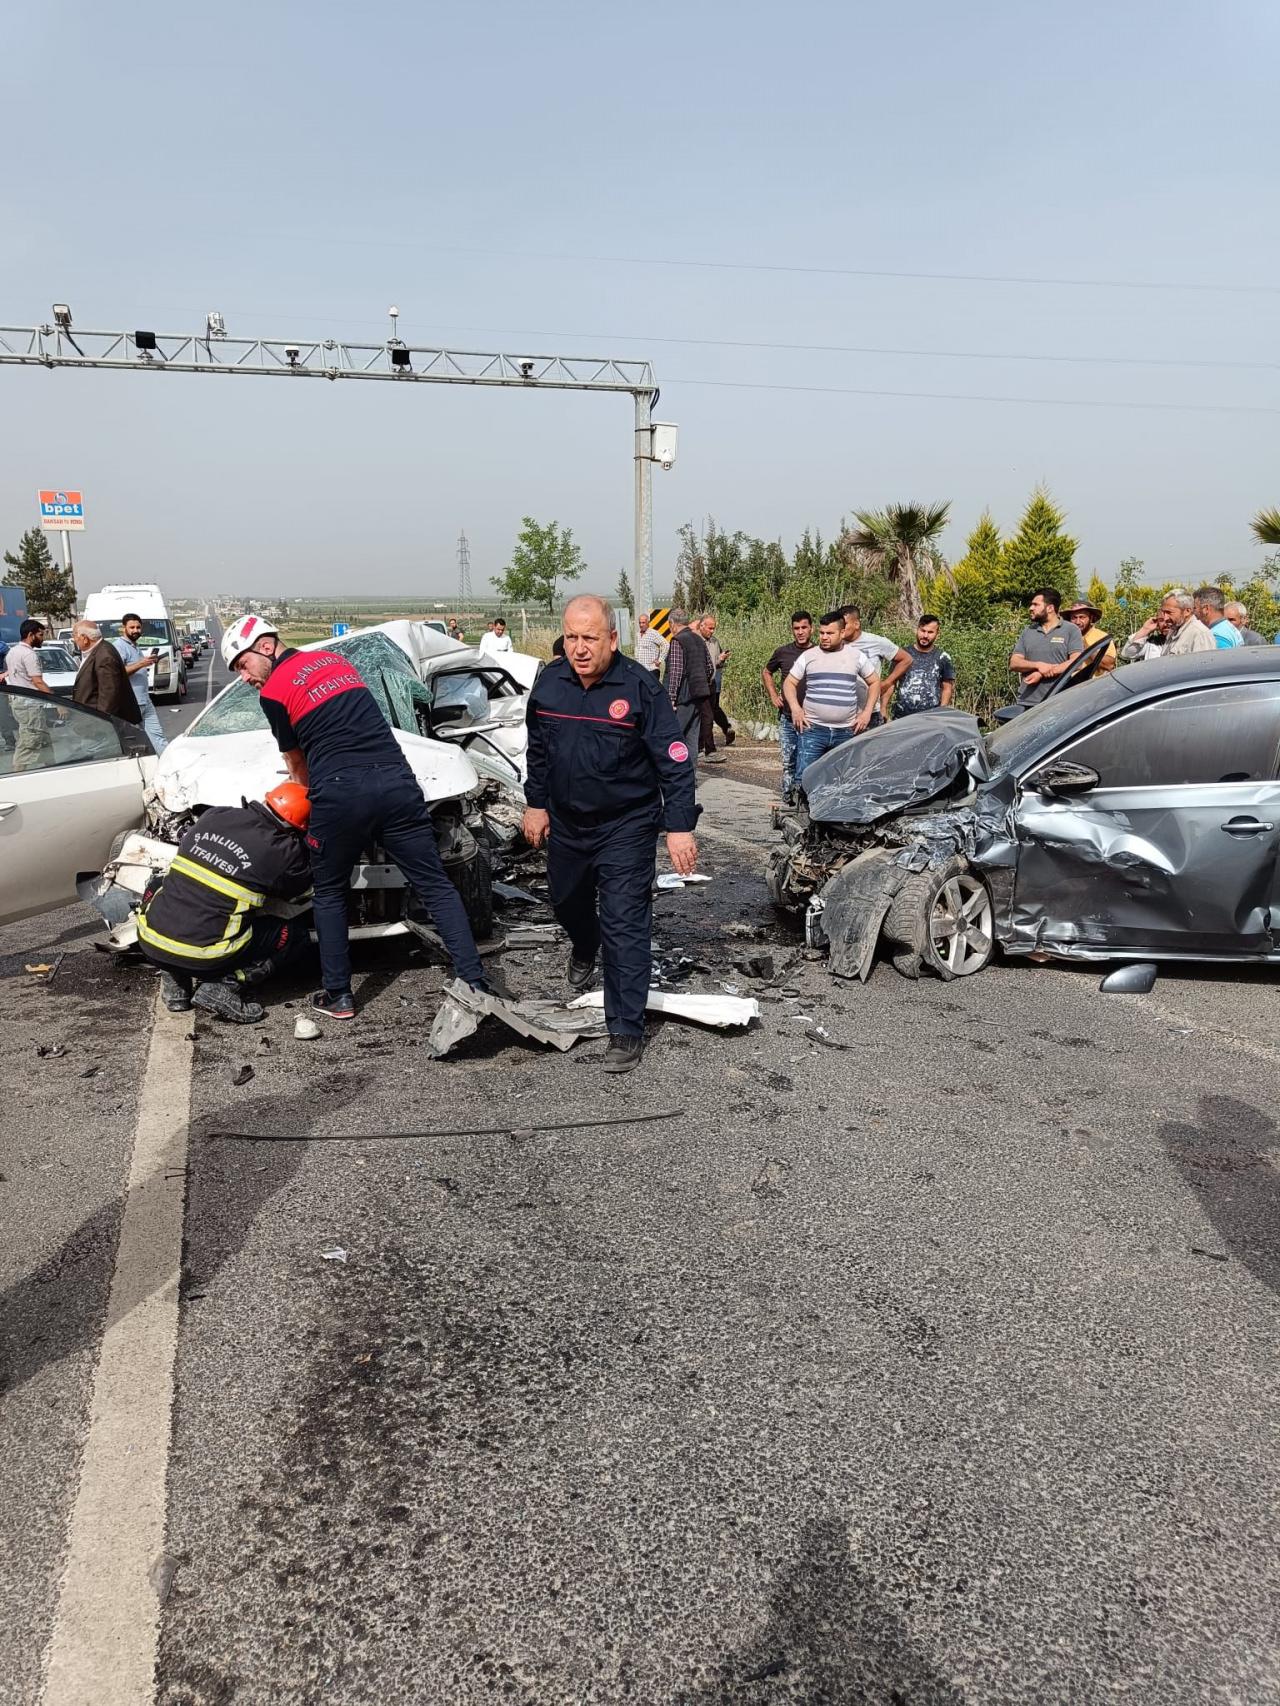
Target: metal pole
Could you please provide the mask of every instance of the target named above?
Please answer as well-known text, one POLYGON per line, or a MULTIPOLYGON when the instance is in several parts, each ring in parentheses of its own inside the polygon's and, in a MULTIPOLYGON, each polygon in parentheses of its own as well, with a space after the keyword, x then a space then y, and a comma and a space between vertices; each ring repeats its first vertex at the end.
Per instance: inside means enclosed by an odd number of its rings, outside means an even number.
POLYGON ((653 608, 652 515, 652 444, 651 421, 652 392, 638 390, 635 394, 635 449, 634 588, 635 610, 633 616, 653 608))
POLYGON ((76 606, 78 601, 75 589, 74 574, 74 568, 69 531, 61 530, 63 566, 71 581, 73 604, 73 617, 76 613, 76 606))

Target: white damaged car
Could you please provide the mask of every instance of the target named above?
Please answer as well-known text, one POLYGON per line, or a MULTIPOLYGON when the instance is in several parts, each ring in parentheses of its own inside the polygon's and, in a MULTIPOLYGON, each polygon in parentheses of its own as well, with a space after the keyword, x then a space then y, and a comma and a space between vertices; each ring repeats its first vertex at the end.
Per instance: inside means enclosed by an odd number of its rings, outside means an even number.
MULTIPOLYGON (((380 706, 428 802, 443 863, 462 895, 474 933, 481 940, 492 932, 494 859, 518 846, 525 772, 526 704, 541 660, 515 651, 495 657, 456 642, 423 622, 393 621, 300 649, 333 651, 350 659, 380 706)), ((117 930, 117 946, 127 945, 129 913, 154 873, 166 867, 178 838, 204 809, 259 798, 287 773, 254 690, 240 680, 230 685, 170 744, 158 761, 146 796, 141 832, 123 837, 97 883, 80 887, 117 930)), ((352 870, 350 893, 350 933, 356 939, 414 932, 416 905, 402 875, 378 845, 370 845, 352 870)))

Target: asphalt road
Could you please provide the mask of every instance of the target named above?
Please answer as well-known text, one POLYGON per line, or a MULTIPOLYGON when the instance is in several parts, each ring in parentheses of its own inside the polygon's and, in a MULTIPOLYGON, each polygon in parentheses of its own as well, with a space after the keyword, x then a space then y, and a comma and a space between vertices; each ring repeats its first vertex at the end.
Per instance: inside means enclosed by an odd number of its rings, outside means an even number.
MULTIPOLYGON (((444 972, 393 943, 358 951, 358 1023, 306 1044, 292 1039, 298 985, 254 1032, 197 1023, 166 1545, 176 1569, 161 1619, 157 1698, 167 1706, 255 1702, 783 1702, 1266 1701, 1280 1698, 1276 1438, 1280 1246, 1274 978, 1163 975, 1151 997, 1101 997, 1095 973, 1004 965, 963 984, 909 983, 881 965, 867 986, 836 984, 770 920, 761 883, 766 799, 722 774, 704 785, 706 888, 659 896, 655 934, 664 952, 694 957, 690 988, 747 982, 734 960, 772 954, 760 1028, 732 1035, 656 1023, 641 1073, 606 1081, 593 1043, 552 1058, 489 1025, 443 1063, 423 1048, 444 972), (541 1120, 622 1120, 550 1133, 541 1120)), ((0 1594, 8 1641, 0 1702, 35 1702, 120 1199, 149 980, 106 967, 69 913, 0 934, 0 997, 23 1116, 2 1137, 6 1364, 0 1594), (67 955, 53 985, 34 988, 20 966, 57 942, 67 955)), ((517 993, 557 988, 560 949, 501 956, 517 993)))

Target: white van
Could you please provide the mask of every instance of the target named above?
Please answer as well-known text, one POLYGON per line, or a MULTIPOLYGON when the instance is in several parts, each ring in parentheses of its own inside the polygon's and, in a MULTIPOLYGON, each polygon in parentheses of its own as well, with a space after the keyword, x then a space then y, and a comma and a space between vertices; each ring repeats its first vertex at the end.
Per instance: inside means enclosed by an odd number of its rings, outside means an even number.
POLYGON ((148 675, 152 700, 179 701, 185 692, 185 672, 175 627, 170 619, 159 586, 147 583, 108 585, 86 597, 84 617, 98 625, 107 639, 115 639, 120 635, 122 618, 127 614, 136 614, 143 622, 143 631, 137 643, 142 652, 158 651, 159 655, 148 675))

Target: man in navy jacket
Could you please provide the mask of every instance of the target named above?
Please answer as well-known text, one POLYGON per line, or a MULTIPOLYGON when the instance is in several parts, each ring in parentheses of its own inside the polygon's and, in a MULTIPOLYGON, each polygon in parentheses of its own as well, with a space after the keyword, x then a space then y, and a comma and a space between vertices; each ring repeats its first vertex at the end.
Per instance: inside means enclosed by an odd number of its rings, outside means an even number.
POLYGON ((528 704, 528 771, 523 832, 534 847, 548 842, 548 880, 553 907, 572 944, 567 980, 579 990, 590 984, 598 955, 603 960, 604 1008, 610 1040, 603 1070, 625 1073, 639 1064, 643 1048, 643 1017, 650 984, 652 893, 657 835, 664 829, 672 865, 679 874, 691 874, 697 862, 695 766, 665 690, 651 673, 620 652, 612 610, 603 599, 585 595, 571 601, 564 615, 565 656, 547 665, 536 682, 528 704))

